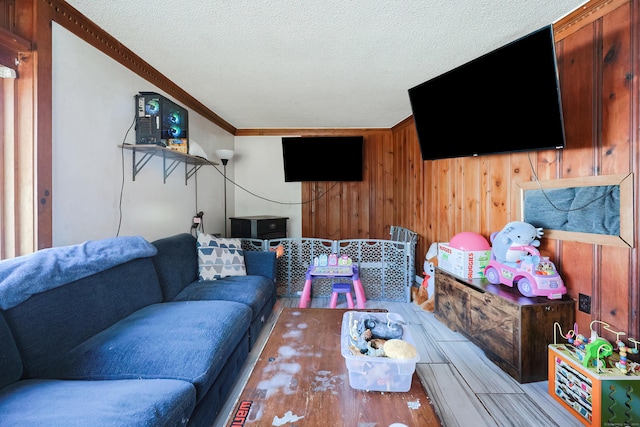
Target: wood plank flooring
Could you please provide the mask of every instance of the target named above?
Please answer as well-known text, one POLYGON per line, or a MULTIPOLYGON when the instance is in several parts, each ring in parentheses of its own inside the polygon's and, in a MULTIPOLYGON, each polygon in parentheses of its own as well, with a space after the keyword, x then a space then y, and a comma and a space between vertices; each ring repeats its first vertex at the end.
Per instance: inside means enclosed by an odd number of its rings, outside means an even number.
MULTIPOLYGON (((568 427, 581 427, 581 423, 549 396, 547 389, 547 381, 525 384, 519 384, 489 360, 480 349, 460 334, 450 330, 434 318, 433 313, 427 312, 414 304, 382 301, 367 301, 367 308, 382 308, 402 315, 411 331, 420 355, 420 361, 416 366, 416 372, 445 427, 459 426, 568 427)), ((279 298, 274 309, 248 359, 230 395, 213 427, 225 427, 229 415, 234 412, 236 401, 269 334, 282 307, 298 307, 298 298, 279 298)), ((313 297, 310 307, 327 308, 329 303, 329 297, 313 297)), ((347 308, 344 299, 339 299, 338 308, 347 308)))

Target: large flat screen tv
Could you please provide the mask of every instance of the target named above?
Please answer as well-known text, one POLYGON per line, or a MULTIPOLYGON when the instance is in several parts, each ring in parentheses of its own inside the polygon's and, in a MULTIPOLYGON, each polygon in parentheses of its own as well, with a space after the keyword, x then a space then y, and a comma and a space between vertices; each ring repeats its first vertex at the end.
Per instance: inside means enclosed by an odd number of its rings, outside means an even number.
POLYGON ((363 181, 363 160, 364 138, 360 136, 316 136, 314 137, 282 137, 282 144, 285 182, 330 181, 363 181))
POLYGON ((510 152, 565 148, 565 139, 560 92, 552 25, 549 25, 495 50, 412 88, 408 92, 423 160, 429 160, 510 152))

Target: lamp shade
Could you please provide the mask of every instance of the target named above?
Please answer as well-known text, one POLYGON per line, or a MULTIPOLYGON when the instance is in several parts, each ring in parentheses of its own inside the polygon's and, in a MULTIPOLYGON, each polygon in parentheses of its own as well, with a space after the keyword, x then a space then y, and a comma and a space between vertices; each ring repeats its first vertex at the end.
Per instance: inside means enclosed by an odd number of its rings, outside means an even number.
POLYGON ((218 149, 214 151, 216 155, 220 160, 227 161, 233 158, 234 154, 235 154, 233 150, 227 149, 218 149))

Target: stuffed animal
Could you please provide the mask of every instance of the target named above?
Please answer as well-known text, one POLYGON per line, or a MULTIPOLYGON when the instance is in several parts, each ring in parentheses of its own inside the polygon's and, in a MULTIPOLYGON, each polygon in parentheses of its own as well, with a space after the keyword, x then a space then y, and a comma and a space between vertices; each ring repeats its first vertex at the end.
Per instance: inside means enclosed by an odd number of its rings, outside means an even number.
POLYGON ((276 258, 280 258, 283 254, 284 256, 284 247, 283 245, 279 245, 275 247, 271 247, 269 250, 276 253, 276 258))
POLYGON ((426 311, 433 312, 434 310, 434 302, 435 271, 435 267, 437 264, 437 243, 433 243, 427 252, 423 265, 423 273, 424 279, 419 287, 412 287, 412 301, 417 305, 426 311))
POLYGON ((502 263, 514 263, 520 261, 522 257, 529 253, 521 248, 524 246, 530 245, 536 247, 540 245, 539 239, 543 234, 543 229, 535 227, 528 223, 520 221, 512 221, 505 225, 505 227, 499 232, 492 234, 491 238, 492 246, 492 253, 496 260, 502 263))

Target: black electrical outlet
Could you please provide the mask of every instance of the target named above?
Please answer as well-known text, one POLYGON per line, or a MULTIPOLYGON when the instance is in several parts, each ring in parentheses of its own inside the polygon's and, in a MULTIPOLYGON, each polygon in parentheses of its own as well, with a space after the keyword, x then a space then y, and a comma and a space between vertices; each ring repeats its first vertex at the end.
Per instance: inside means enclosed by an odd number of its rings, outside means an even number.
POLYGON ((579 293, 578 306, 579 311, 589 314, 591 313, 591 298, 590 296, 579 293))

